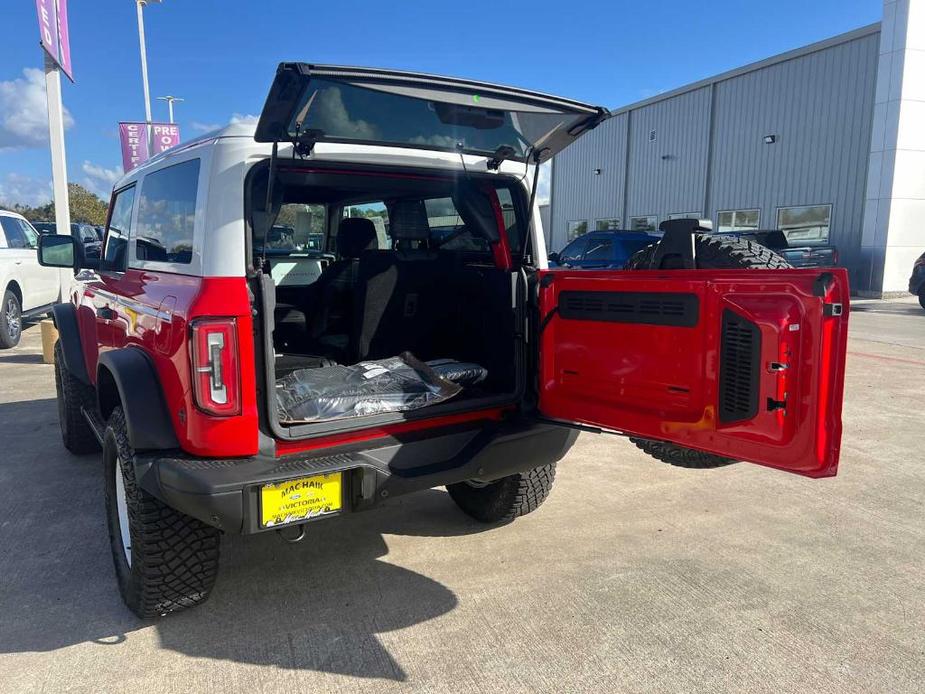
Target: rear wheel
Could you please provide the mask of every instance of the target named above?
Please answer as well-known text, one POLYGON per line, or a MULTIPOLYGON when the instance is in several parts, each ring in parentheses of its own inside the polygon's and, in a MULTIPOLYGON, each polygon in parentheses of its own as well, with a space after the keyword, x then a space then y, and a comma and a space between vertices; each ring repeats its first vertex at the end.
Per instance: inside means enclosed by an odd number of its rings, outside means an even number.
POLYGON ((63 358, 63 350, 59 340, 54 346, 54 366, 59 422, 64 445, 71 452, 79 455, 98 451, 100 447, 95 435, 81 410, 85 407, 92 407, 95 394, 93 388, 83 383, 67 370, 63 358))
MULTIPOLYGON (((696 234, 695 239, 695 260, 697 269, 787 269, 791 267, 783 257, 762 245, 738 238, 696 234)), ((702 469, 720 467, 736 462, 732 459, 719 456, 661 441, 630 437, 631 441, 641 450, 660 461, 679 467, 702 469)), ((651 267, 657 244, 654 244, 631 255, 624 269, 647 269, 651 267)))
POLYGON ((12 291, 8 289, 4 292, 0 309, 0 349, 8 349, 16 346, 20 340, 22 328, 22 307, 17 295, 12 291))
POLYGON ((166 505, 143 490, 135 479, 134 452, 129 443, 123 411, 118 406, 110 417, 105 434, 103 455, 106 508, 111 550, 120 592, 127 606, 140 618, 157 617, 198 605, 207 599, 214 584, 218 569, 219 551, 219 531, 166 505))
POLYGON ((551 491, 555 476, 555 463, 501 478, 493 482, 485 483, 470 481, 448 485, 447 489, 451 497, 466 514, 480 522, 489 523, 502 523, 512 521, 537 509, 545 500, 551 491))

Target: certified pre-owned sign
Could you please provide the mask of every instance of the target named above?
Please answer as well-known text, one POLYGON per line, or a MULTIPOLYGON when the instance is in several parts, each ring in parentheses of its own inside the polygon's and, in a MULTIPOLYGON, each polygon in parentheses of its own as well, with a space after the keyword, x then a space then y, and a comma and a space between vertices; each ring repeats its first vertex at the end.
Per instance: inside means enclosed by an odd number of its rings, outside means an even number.
POLYGON ((73 80, 69 41, 67 0, 36 0, 36 5, 39 24, 41 45, 51 58, 69 78, 73 80))

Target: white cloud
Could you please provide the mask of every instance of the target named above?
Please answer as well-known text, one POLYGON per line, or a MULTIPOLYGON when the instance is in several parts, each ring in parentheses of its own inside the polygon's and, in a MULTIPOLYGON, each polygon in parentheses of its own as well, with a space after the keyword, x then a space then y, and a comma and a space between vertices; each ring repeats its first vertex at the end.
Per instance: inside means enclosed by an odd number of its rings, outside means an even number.
POLYGON ((222 127, 222 123, 205 123, 197 121, 193 121, 190 125, 191 129, 198 132, 203 133, 211 132, 219 129, 222 127))
MULTIPOLYGON (((34 148, 47 146, 48 140, 47 106, 44 75, 41 70, 33 68, 24 68, 23 77, 8 81, 0 81, 0 151, 13 149, 34 148)), ((69 112, 64 108, 64 127, 69 128, 75 123, 69 112)))
POLYGON ((12 206, 16 205, 39 206, 50 202, 53 196, 52 180, 31 177, 15 173, 7 173, 0 181, 0 204, 12 206))
POLYGON ((259 119, 258 115, 234 113, 233 114, 228 124, 252 124, 256 125, 259 119))
POLYGON ((86 160, 81 167, 86 176, 81 183, 89 190, 105 200, 109 199, 114 184, 123 174, 122 167, 106 168, 86 160))

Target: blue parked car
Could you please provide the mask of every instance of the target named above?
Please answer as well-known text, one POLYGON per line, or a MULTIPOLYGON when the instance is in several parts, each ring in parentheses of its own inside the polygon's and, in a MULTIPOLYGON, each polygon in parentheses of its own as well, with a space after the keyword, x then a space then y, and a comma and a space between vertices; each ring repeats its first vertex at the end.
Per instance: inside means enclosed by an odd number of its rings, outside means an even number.
POLYGON ((589 232, 573 240, 558 253, 551 253, 548 258, 550 267, 564 266, 585 269, 622 269, 629 257, 638 251, 658 241, 660 237, 643 232, 616 230, 589 232))

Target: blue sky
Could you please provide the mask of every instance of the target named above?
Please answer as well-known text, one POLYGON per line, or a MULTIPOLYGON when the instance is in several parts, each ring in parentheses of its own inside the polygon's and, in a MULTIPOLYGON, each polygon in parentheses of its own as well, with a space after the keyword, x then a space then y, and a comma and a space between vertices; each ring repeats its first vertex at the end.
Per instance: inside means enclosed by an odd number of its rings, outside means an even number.
MULTIPOLYGON (((151 96, 174 94, 187 99, 175 111, 184 140, 235 118, 258 114, 278 61, 296 61, 381 66, 469 77, 533 88, 615 108, 708 76, 880 20, 881 0, 779 0, 775 2, 659 0, 578 3, 500 0, 402 2, 238 0, 166 0, 145 9, 151 96)), ((103 194, 121 170, 117 122, 144 119, 134 0, 70 0, 71 45, 76 84, 65 83, 64 103, 70 117, 66 137, 69 178, 103 194)), ((4 0, 0 37, 0 202, 37 204, 50 198, 50 169, 41 57, 34 0, 4 0)), ((153 100, 154 119, 167 120, 166 104, 153 100)))

